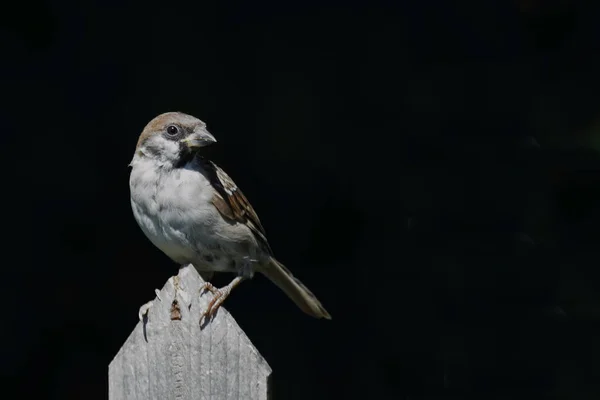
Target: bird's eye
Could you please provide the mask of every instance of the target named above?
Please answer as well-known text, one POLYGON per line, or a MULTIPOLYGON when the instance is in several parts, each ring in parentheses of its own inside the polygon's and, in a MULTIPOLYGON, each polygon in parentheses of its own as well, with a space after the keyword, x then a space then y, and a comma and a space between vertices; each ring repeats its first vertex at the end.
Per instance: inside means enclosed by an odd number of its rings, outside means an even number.
POLYGON ((174 125, 171 125, 167 127, 167 132, 168 134, 173 136, 178 134, 179 132, 179 131, 178 127, 174 125))

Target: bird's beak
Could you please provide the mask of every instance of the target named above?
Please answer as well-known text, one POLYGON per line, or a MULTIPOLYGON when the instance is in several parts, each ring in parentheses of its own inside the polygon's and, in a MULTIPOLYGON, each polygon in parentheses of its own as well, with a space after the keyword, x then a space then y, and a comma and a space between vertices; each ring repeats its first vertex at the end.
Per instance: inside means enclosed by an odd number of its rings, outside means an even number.
POLYGON ((186 138, 181 141, 185 143, 189 150, 194 151, 214 143, 217 141, 213 135, 209 133, 205 128, 197 130, 186 138))

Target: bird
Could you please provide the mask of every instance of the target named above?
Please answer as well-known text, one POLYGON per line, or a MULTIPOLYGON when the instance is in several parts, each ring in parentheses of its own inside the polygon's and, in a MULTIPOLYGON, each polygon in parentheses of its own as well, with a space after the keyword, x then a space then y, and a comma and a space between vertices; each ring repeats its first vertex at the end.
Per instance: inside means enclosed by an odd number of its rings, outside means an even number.
POLYGON ((130 166, 130 201, 134 219, 151 243, 182 268, 191 264, 205 280, 201 288, 202 293, 211 292, 213 297, 199 320, 212 318, 234 288, 243 281, 251 279, 257 271, 265 276, 277 286, 305 313, 316 318, 332 319, 330 315, 315 295, 280 262, 276 259, 258 215, 238 186, 218 165, 206 157, 206 147, 218 142, 208 130, 205 122, 191 115, 179 111, 162 113, 148 122, 139 136, 130 166), (209 283, 215 272, 236 274, 228 285, 218 288, 209 283))

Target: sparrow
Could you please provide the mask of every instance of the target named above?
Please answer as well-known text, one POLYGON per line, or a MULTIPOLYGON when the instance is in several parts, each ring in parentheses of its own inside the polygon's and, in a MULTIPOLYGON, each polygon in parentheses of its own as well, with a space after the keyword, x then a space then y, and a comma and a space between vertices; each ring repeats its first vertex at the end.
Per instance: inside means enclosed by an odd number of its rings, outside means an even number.
POLYGON ((214 295, 200 320, 212 317, 234 288, 244 281, 252 278, 255 272, 260 272, 276 285, 305 313, 316 318, 332 319, 330 315, 313 293, 276 259, 267 239, 266 234, 257 214, 247 199, 231 178, 217 165, 202 154, 205 147, 217 142, 203 121, 193 116, 179 112, 168 112, 157 116, 146 125, 138 139, 134 155, 130 165, 130 200, 134 218, 145 235, 154 245, 181 267, 191 264, 205 280, 200 292, 210 292, 214 295), (235 278, 227 285, 218 289, 208 282, 215 272, 235 273, 235 278))

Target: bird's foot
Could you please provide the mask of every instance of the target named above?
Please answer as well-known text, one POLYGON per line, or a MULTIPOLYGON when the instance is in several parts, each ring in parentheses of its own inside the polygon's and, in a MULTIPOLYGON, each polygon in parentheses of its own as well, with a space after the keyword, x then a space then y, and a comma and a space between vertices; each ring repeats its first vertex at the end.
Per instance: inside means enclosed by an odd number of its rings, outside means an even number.
POLYGON ((231 292, 233 288, 239 284, 243 278, 241 277, 236 277, 231 283, 226 286, 221 288, 217 288, 210 283, 206 282, 201 286, 200 291, 201 296, 205 291, 209 291, 213 294, 213 298, 209 303, 206 310, 202 315, 200 319, 200 325, 205 320, 212 319, 215 314, 220 307, 231 292))
POLYGON ((206 310, 202 315, 200 319, 201 325, 203 320, 212 318, 215 314, 218 309, 230 293, 231 290, 228 285, 223 288, 217 288, 209 282, 205 282, 200 289, 201 296, 206 290, 212 293, 213 297, 209 303, 206 310))
MULTIPOLYGON (((138 314, 139 320, 144 323, 144 318, 147 318, 148 313, 150 309, 153 305, 155 300, 151 300, 140 307, 138 314)), ((160 291, 157 289, 155 289, 156 298, 160 301, 162 301, 161 297, 160 296, 160 291)))

